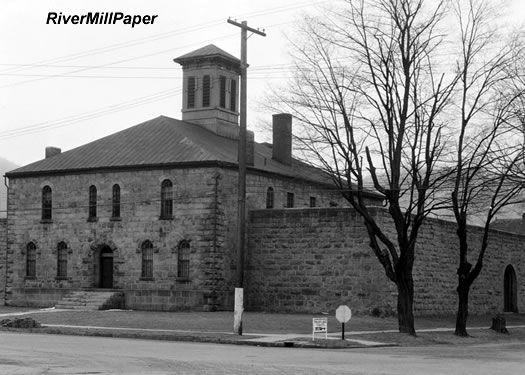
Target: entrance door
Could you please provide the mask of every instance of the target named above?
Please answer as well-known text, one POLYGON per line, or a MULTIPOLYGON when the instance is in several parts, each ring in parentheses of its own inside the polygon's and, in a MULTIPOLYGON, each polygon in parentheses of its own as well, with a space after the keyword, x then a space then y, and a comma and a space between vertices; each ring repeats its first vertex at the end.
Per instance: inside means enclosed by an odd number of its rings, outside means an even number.
POLYGON ((504 312, 518 312, 517 305, 517 288, 516 277, 515 272, 512 265, 508 265, 505 270, 504 279, 504 312))
POLYGON ((113 254, 109 248, 101 250, 100 257, 100 288, 113 288, 113 254))

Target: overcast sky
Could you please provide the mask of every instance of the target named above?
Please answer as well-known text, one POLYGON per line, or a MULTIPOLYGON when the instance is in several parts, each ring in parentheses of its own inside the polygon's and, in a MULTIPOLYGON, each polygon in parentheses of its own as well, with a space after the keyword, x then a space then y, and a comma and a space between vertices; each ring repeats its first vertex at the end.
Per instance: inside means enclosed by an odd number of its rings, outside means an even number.
MULTIPOLYGON (((0 111, 2 118, 0 129, 0 156, 21 165, 43 159, 45 146, 56 146, 65 151, 160 115, 181 118, 181 67, 173 62, 173 58, 211 43, 239 57, 240 41, 240 29, 225 22, 229 16, 248 21, 249 26, 267 29, 267 38, 253 35, 248 42, 249 77, 248 90, 249 101, 248 127, 256 132, 256 139, 260 141, 269 140, 268 136, 257 132, 263 122, 271 120, 271 114, 256 109, 271 84, 277 84, 290 75, 286 35, 290 35, 298 19, 306 12, 314 12, 331 1, 311 0, 250 0, 184 1, 166 0, 0 0, 0 111), (48 12, 61 12, 68 15, 108 11, 145 15, 158 15, 153 25, 139 25, 132 28, 128 25, 46 25, 48 12)), ((525 22, 525 0, 509 0, 512 22, 525 22)))

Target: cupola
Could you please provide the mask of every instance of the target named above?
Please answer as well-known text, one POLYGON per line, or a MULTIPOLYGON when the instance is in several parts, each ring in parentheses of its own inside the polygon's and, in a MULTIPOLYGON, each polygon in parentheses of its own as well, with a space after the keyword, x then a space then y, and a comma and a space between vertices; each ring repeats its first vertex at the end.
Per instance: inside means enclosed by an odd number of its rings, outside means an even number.
POLYGON ((227 137, 237 139, 239 130, 238 124, 239 110, 238 106, 240 66, 240 60, 212 44, 211 44, 173 59, 183 67, 183 88, 182 121, 198 124, 217 134, 227 137))

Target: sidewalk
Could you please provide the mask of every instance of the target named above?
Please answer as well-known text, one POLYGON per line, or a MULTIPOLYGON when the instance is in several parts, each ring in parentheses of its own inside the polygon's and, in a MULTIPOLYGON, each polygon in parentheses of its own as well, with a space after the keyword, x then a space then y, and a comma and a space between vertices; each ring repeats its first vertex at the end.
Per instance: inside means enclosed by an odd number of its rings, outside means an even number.
POLYGON ((416 318, 417 339, 397 333, 397 318, 378 318, 367 316, 354 316, 345 329, 345 341, 341 340, 341 325, 333 316, 325 315, 291 314, 272 314, 245 312, 243 320, 244 334, 240 336, 233 333, 233 312, 155 312, 120 310, 90 311, 0 307, 0 319, 30 317, 42 324, 43 328, 33 329, 32 332, 120 337, 166 340, 187 341, 289 347, 344 348, 360 348, 399 345, 426 345, 440 343, 462 344, 469 343, 473 344, 506 340, 525 340, 525 314, 514 314, 506 316, 508 328, 513 335, 501 335, 489 330, 490 316, 475 316, 469 319, 469 332, 476 337, 470 340, 456 337, 452 334, 454 327, 454 317, 436 318, 416 318), (316 339, 312 342, 312 317, 324 316, 328 318, 328 338, 316 333, 316 339))

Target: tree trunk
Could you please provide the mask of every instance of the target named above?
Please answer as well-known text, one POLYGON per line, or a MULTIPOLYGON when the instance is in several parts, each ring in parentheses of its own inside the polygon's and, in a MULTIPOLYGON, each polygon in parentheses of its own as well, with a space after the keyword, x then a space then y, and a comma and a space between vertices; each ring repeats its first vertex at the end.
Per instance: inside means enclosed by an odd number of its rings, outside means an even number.
POLYGON ((399 332, 403 333, 407 333, 413 336, 416 336, 414 325, 413 304, 413 280, 411 275, 405 276, 404 277, 400 277, 398 282, 396 283, 398 291, 397 308, 398 318, 399 332))
POLYGON ((463 337, 469 336, 466 329, 468 314, 468 299, 470 286, 466 279, 465 275, 459 274, 459 281, 457 289, 458 297, 458 307, 456 321, 455 335, 463 337))

